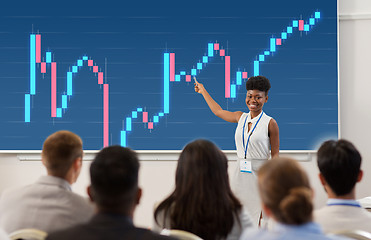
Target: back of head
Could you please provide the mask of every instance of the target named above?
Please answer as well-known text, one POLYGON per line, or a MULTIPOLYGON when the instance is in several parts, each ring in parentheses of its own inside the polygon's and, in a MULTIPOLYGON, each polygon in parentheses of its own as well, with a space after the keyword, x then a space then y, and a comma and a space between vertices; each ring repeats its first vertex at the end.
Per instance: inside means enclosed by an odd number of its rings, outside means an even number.
POLYGON ((267 96, 269 91, 271 87, 269 80, 266 77, 262 76, 253 76, 255 77, 250 77, 246 83, 246 90, 258 90, 266 93, 267 96))
POLYGON ((312 220, 312 212, 313 208, 312 201, 312 192, 307 175, 297 162, 294 160, 286 158, 275 158, 262 166, 258 172, 258 185, 261 198, 264 205, 270 209, 275 219, 279 222, 291 225, 300 225, 308 222, 312 220))
POLYGON ((178 195, 188 195, 192 192, 201 192, 214 194, 219 191, 224 193, 224 190, 229 188, 229 182, 227 168, 228 170, 228 165, 226 157, 215 144, 207 140, 200 139, 192 142, 186 145, 179 157, 176 173, 176 190, 178 191, 178 195))
POLYGON ((44 142, 43 146, 42 155, 43 161, 47 169, 49 174, 59 177, 64 178, 71 167, 74 161, 78 158, 82 157, 83 152, 82 147, 82 142, 81 138, 77 135, 69 131, 58 131, 47 138, 44 142))
POLYGON ((360 154, 353 144, 346 140, 339 140, 337 141, 331 140, 323 143, 319 149, 317 153, 317 161, 319 169, 328 184, 337 196, 341 196, 350 193, 353 189, 358 179, 362 159, 360 154))
POLYGON ((176 186, 174 192, 165 200, 160 204, 155 213, 155 218, 159 212, 163 210, 167 216, 170 216, 171 228, 179 229, 191 232, 199 236, 204 239, 216 239, 225 238, 233 227, 234 219, 234 215, 240 213, 241 205, 230 189, 228 174, 228 163, 226 157, 215 144, 207 140, 197 140, 188 144, 183 150, 179 157, 176 175, 176 186))
POLYGON ((101 150, 96 156, 90 167, 91 187, 91 194, 94 201, 97 205, 100 211, 114 212, 128 214, 135 205, 135 199, 138 187, 138 180, 139 162, 136 153, 130 149, 119 146, 110 146, 101 150))

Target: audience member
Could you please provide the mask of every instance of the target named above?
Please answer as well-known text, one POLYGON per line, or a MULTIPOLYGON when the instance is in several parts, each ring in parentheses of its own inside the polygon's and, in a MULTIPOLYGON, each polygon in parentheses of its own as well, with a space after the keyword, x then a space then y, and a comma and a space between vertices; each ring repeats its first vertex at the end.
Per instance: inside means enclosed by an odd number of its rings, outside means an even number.
POLYGON ((78 135, 68 131, 60 131, 51 135, 45 140, 42 151, 42 162, 46 168, 47 172, 47 176, 40 177, 36 183, 23 187, 11 190, 6 190, 2 195, 0 201, 0 227, 9 233, 20 229, 29 228, 35 228, 47 232, 65 228, 75 224, 88 221, 94 213, 94 206, 87 200, 71 191, 71 184, 75 183, 80 173, 83 153, 82 146, 82 141, 78 135))
POLYGON ((319 225, 312 222, 312 212, 313 208, 312 199, 312 192, 307 175, 295 160, 284 158, 276 158, 262 165, 258 172, 258 187, 264 211, 267 216, 273 218, 276 222, 274 228, 270 231, 260 229, 258 230, 249 230, 245 231, 241 239, 245 240, 254 239, 276 240, 280 239, 285 240, 308 239, 312 240, 339 239, 335 237, 331 238, 323 234, 319 225))
POLYGON ((315 211, 314 217, 316 222, 320 224, 325 232, 334 232, 342 230, 361 230, 371 232, 371 213, 361 207, 361 206, 355 199, 356 191, 355 193, 356 183, 361 181, 364 172, 360 169, 362 160, 360 154, 351 142, 344 140, 335 141, 331 140, 322 144, 317 153, 317 161, 320 172, 319 177, 322 184, 328 196, 327 206, 315 211))
POLYGON ((73 227, 50 234, 47 238, 48 240, 71 239, 89 240, 100 239, 110 240, 113 239, 125 239, 129 240, 136 239, 173 239, 168 237, 156 234, 148 230, 135 227, 132 222, 134 211, 141 197, 141 190, 138 186, 138 180, 139 162, 136 153, 130 149, 117 146, 112 146, 102 149, 96 156, 90 168, 91 185, 88 189, 88 193, 92 201, 96 202, 97 208, 97 214, 92 218, 90 222, 73 227))
POLYGON ((175 185, 175 189, 170 196, 160 203, 154 213, 155 223, 154 229, 158 231, 163 228, 184 230, 192 233, 206 240, 225 239, 238 239, 244 229, 252 226, 252 222, 243 209, 240 202, 233 194, 230 187, 227 169, 228 165, 227 158, 212 142, 205 140, 197 140, 190 143, 185 147, 180 155, 176 172, 175 185))

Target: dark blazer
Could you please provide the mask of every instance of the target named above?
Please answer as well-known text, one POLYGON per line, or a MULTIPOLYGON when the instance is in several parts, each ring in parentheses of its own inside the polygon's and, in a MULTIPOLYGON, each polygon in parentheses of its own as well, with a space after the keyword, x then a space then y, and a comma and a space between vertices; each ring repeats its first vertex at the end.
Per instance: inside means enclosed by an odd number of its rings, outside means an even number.
POLYGON ((141 239, 145 240, 149 239, 160 240, 170 240, 175 239, 169 237, 160 235, 153 232, 149 230, 135 227, 131 219, 126 216, 113 214, 99 213, 94 216, 88 223, 82 224, 63 230, 55 232, 49 234, 46 240, 69 240, 73 239, 80 240, 110 240, 117 239, 134 240, 141 239))

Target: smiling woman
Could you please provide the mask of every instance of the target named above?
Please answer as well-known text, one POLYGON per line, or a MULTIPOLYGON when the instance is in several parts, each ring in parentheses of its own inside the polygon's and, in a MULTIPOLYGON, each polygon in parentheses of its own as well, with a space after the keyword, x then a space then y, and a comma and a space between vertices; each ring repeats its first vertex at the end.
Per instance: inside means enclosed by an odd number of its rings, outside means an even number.
POLYGON ((279 130, 277 122, 271 117, 267 115, 263 112, 263 106, 268 100, 268 92, 271 86, 269 80, 265 77, 259 76, 249 78, 246 84, 247 95, 246 96, 246 104, 250 112, 247 113, 240 111, 233 112, 222 109, 218 103, 212 98, 203 85, 195 80, 195 91, 203 96, 209 107, 214 114, 226 121, 234 123, 238 123, 235 133, 235 141, 238 159, 238 163, 232 178, 232 189, 236 195, 249 212, 255 224, 258 225, 262 214, 259 197, 257 189, 255 173, 263 163, 271 157, 278 156, 279 150, 279 130))

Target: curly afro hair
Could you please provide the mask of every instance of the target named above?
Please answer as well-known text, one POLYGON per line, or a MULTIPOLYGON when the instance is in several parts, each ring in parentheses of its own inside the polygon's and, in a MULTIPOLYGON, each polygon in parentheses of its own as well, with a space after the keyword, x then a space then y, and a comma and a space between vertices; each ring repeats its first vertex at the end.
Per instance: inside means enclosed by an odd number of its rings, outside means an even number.
POLYGON ((250 77, 246 83, 246 90, 255 90, 264 91, 267 96, 269 89, 270 91, 271 86, 269 81, 266 77, 262 76, 253 76, 255 77, 250 77))

